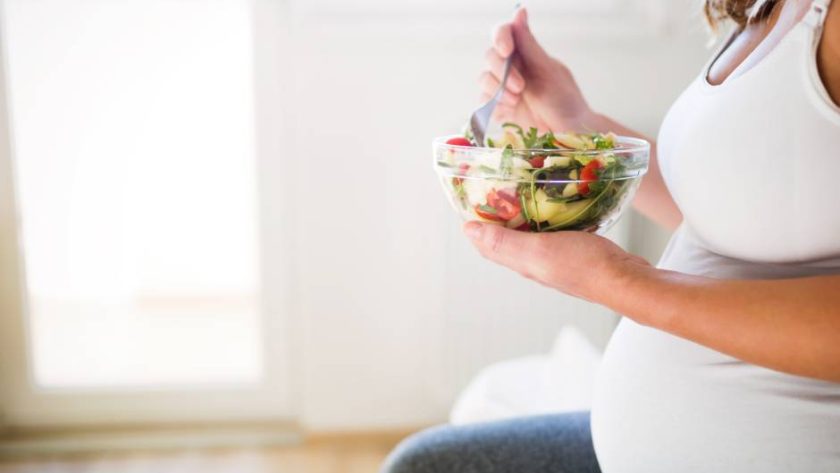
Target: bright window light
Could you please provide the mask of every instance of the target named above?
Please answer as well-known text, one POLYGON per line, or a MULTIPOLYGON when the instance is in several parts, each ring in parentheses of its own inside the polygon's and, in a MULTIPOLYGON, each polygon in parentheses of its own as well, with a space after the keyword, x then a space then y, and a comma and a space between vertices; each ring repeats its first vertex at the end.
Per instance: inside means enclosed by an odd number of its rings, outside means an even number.
POLYGON ((34 379, 39 386, 49 388, 90 388, 255 383, 261 376, 257 254, 251 18, 248 0, 5 0, 3 27, 7 50, 14 161, 27 285, 29 340, 34 379))

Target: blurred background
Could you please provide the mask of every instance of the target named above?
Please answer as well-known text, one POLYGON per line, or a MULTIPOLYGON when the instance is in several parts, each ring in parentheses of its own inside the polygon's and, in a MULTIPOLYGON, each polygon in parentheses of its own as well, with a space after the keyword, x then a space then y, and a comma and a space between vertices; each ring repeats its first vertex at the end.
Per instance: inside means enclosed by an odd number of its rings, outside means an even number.
MULTIPOLYGON (((586 406, 590 380, 617 318, 607 310, 539 287, 482 260, 464 239, 431 169, 431 139, 459 131, 478 100, 477 80, 494 25, 511 16, 514 2, 495 0, 1 0, 2 58, 0 73, 0 471, 232 471, 337 472, 373 471, 391 446, 410 431, 449 420, 465 422, 586 406)), ((710 52, 697 1, 691 0, 531 0, 526 2, 537 37, 573 70, 592 107, 654 137, 669 104, 696 75, 710 52)), ((636 215, 627 215, 610 237, 654 262, 668 236, 636 215)))

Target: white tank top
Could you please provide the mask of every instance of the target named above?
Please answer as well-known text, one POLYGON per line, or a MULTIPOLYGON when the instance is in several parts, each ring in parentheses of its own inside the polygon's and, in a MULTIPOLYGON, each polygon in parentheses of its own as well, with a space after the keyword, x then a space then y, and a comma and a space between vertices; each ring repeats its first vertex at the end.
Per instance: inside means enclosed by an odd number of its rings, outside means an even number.
MULTIPOLYGON (((685 218, 658 263, 661 268, 714 278, 769 279, 840 273, 840 108, 833 104, 817 73, 816 52, 829 0, 816 0, 807 16, 758 64, 718 86, 708 84, 708 65, 671 108, 661 128, 658 151, 664 180, 685 218)), ((840 385, 786 374, 755 366, 686 340, 623 319, 610 342, 599 374, 592 414, 592 430, 597 455, 604 473, 747 473, 840 473, 840 385)))

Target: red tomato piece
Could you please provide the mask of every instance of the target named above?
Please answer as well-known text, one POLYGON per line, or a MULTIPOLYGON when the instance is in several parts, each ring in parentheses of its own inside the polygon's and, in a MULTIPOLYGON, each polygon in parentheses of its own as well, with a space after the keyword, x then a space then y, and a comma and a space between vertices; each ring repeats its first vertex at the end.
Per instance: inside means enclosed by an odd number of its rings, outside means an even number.
POLYGON ((450 145, 459 146, 473 146, 471 142, 466 138, 462 137, 456 137, 450 139, 446 141, 446 144, 450 145))
POLYGON ((519 200, 516 196, 514 191, 510 191, 506 190, 498 191, 494 189, 489 192, 487 196, 487 204, 497 210, 497 216, 506 221, 514 218, 521 213, 521 208, 519 200))
POLYGON ((534 168, 543 168, 546 157, 539 155, 541 156, 536 156, 530 159, 529 162, 534 168))
POLYGON ((598 180, 597 170, 603 167, 603 165, 598 159, 594 159, 581 169, 580 176, 581 183, 578 184, 578 192, 583 195, 589 194, 589 183, 598 180))

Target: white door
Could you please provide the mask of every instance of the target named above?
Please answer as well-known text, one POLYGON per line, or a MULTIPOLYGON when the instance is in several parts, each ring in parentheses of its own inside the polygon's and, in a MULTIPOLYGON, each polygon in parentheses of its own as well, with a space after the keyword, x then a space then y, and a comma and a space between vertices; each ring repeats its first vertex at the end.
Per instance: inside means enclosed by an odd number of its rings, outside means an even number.
POLYGON ((0 410, 7 425, 43 425, 287 418, 291 415, 284 271, 262 269, 266 257, 283 268, 283 247, 273 235, 271 249, 261 243, 279 230, 265 223, 278 208, 260 203, 282 200, 280 190, 260 185, 262 155, 275 147, 280 129, 268 129, 277 123, 276 98, 267 52, 259 43, 275 44, 277 37, 265 38, 280 13, 277 3, 242 0, 4 0, 2 23, 3 65, 0 100, 0 248, 2 255, 0 338, 0 410))

